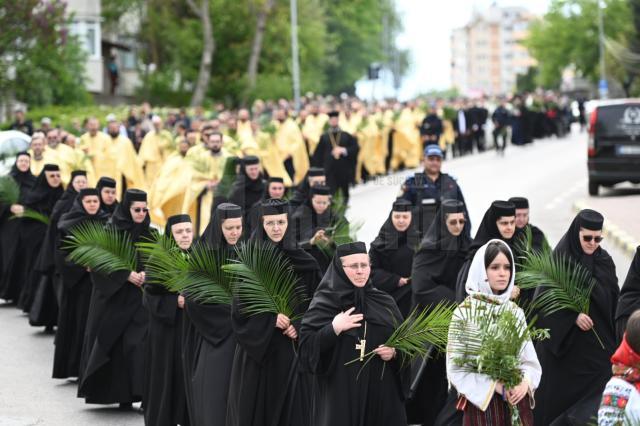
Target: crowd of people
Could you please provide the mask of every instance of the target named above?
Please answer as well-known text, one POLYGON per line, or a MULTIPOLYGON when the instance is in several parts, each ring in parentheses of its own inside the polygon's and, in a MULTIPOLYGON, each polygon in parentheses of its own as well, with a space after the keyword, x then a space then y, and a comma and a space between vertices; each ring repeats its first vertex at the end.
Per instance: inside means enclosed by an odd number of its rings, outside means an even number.
POLYGON ((56 334, 52 378, 77 380, 79 396, 90 404, 118 404, 123 410, 140 401, 146 425, 296 426, 301 425, 510 425, 514 409, 523 425, 587 424, 597 417, 602 425, 615 424, 639 411, 640 364, 640 249, 620 291, 613 261, 601 244, 604 217, 593 209, 580 211, 550 255, 582 267, 593 281, 588 312, 577 313, 568 308, 540 314, 535 326, 547 329, 551 338, 534 342, 526 338, 515 362, 520 372, 519 381, 508 386, 481 369, 469 372, 455 355, 473 336, 494 331, 498 320, 483 329, 463 312, 509 312, 516 330, 535 319, 525 308, 546 294, 548 287, 519 288, 519 260, 529 252, 546 253, 544 232, 529 222, 529 200, 518 195, 491 203, 472 238, 467 204, 457 181, 441 170, 447 153, 460 156, 485 147, 484 134, 473 136, 475 117, 492 117, 498 134, 502 125, 517 126, 512 108, 502 105, 490 114, 478 106, 459 108, 455 117, 443 120, 444 105, 431 105, 425 119, 413 103, 370 109, 353 99, 346 108, 309 103, 298 117, 289 116, 285 101, 230 113, 223 110, 212 120, 178 114, 163 119, 145 110, 144 116, 122 123, 110 116, 105 134, 96 118, 87 119, 87 131, 77 139, 54 128, 33 133, 30 152, 20 152, 9 175, 21 192, 16 203, 0 202, 0 297, 28 313, 30 324, 56 334), (106 274, 71 261, 66 241, 81 224, 98 223, 129 238, 131 245, 151 239, 154 222, 188 259, 197 241, 227 259, 239 260, 239 248, 254 244, 274 250, 288 262, 302 298, 292 313, 248 312, 238 289, 229 303, 208 303, 151 279, 146 258, 138 256, 135 267, 106 274), (350 226, 345 216, 352 183, 392 170, 419 166, 423 168, 404 182, 384 224, 368 249, 364 242, 339 240, 337 229, 350 226), (429 358, 410 361, 400 349, 386 344, 400 323, 415 310, 431 311, 442 304, 456 304, 447 349, 431 349, 429 358), (138 126, 148 130, 138 146, 127 135, 138 126), (442 143, 450 124, 455 141, 442 143))

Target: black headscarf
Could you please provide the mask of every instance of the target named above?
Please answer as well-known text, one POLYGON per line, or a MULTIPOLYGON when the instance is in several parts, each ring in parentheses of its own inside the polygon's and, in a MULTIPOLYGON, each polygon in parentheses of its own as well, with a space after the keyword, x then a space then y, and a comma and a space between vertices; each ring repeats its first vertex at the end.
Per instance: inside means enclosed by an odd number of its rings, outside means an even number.
POLYGON ((117 230, 128 232, 131 237, 133 242, 137 242, 144 238, 149 238, 151 235, 149 227, 150 223, 150 218, 148 213, 142 223, 135 223, 132 218, 130 211, 130 208, 133 202, 147 200, 147 196, 146 192, 136 189, 130 189, 126 191, 122 202, 117 206, 107 225, 117 230))
POLYGON ((70 210, 62 215, 59 220, 57 226, 58 230, 67 235, 73 227, 87 220, 94 220, 104 222, 108 219, 108 215, 103 211, 100 208, 97 213, 92 215, 86 211, 82 203, 83 199, 88 196, 99 196, 97 189, 89 188, 85 188, 79 192, 70 210))
POLYGON ((289 214, 289 203, 284 200, 279 200, 271 199, 261 203, 261 210, 258 216, 258 222, 249 240, 253 242, 264 242, 274 244, 289 258, 292 263, 294 270, 299 273, 314 270, 319 270, 319 266, 313 257, 298 246, 295 240, 295 225, 289 214), (288 224, 284 235, 281 241, 277 243, 273 242, 268 236, 263 226, 263 217, 266 215, 274 215, 276 214, 287 214, 288 224))
POLYGON ((96 188, 98 191, 101 204, 101 209, 110 215, 114 212, 118 204, 116 199, 113 204, 107 205, 102 198, 102 188, 116 188, 116 182, 114 179, 107 177, 101 177, 98 181, 96 188))
POLYGON ((635 255, 631 264, 624 283, 621 289, 620 295, 617 307, 616 320, 631 315, 636 309, 640 308, 640 246, 637 246, 635 255))
MULTIPOLYGON (((392 297, 374 287, 370 279, 364 287, 356 287, 347 276, 342 265, 338 250, 317 289, 302 323, 303 328, 309 327, 315 330, 319 329, 332 321, 336 314, 349 309, 355 307, 355 313, 363 313, 365 321, 372 324, 394 328, 402 321, 402 315, 392 297)), ((344 334, 357 334, 357 329, 351 329, 344 334)))
POLYGON ((57 222, 62 215, 70 210, 73 205, 75 200, 78 195, 78 190, 77 192, 73 185, 75 179, 80 176, 86 177, 86 171, 77 170, 72 172, 70 181, 66 189, 60 198, 55 205, 50 218, 53 223, 57 222))
POLYGON ((498 200, 493 202, 488 210, 487 209, 469 249, 468 259, 472 259, 476 251, 492 239, 499 239, 507 243, 513 251, 514 247, 513 244, 519 234, 517 228, 512 238, 507 239, 502 236, 497 226, 497 220, 501 217, 515 216, 515 204, 505 201, 498 200))
POLYGON ((242 161, 240 173, 237 175, 230 193, 229 200, 233 203, 245 208, 247 210, 262 198, 265 190, 265 183, 263 179, 262 173, 260 173, 257 179, 251 179, 246 172, 246 168, 248 165, 259 164, 259 159, 254 156, 246 156, 242 161))
POLYGON ((164 235, 174 239, 172 232, 172 226, 176 224, 183 223, 192 223, 190 216, 187 214, 178 214, 169 217, 165 226, 164 235))
POLYGON ((601 284, 618 292, 617 279, 613 262, 609 254, 600 246, 596 250, 593 254, 589 255, 585 254, 581 246, 579 233, 581 228, 585 228, 591 230, 602 230, 604 219, 600 213, 590 209, 584 209, 578 213, 572 222, 568 230, 560 240, 552 253, 556 255, 562 255, 566 256, 574 262, 581 265, 591 272, 594 277, 601 284))
POLYGON ((42 172, 38 175, 32 188, 20 197, 22 197, 21 204, 43 214, 50 214, 56 202, 62 195, 64 191, 62 184, 55 188, 49 186, 46 176, 46 171, 59 171, 59 167, 51 164, 46 164, 42 172))
POLYGON ((297 240, 301 242, 308 240, 314 235, 317 230, 327 228, 331 226, 332 221, 336 219, 336 212, 331 208, 327 208, 322 214, 318 214, 314 209, 312 201, 314 195, 329 195, 330 191, 329 187, 323 186, 318 186, 311 188, 308 196, 302 205, 297 208, 291 217, 293 218, 296 226, 297 240))
POLYGON ((30 157, 29 153, 25 151, 21 151, 16 156, 16 160, 10 170, 9 174, 20 187, 21 192, 26 190, 30 188, 35 184, 36 178, 31 172, 30 169, 24 172, 20 171, 17 166, 17 161, 20 156, 26 156, 30 157))
POLYGON ((465 213, 465 205, 461 201, 455 200, 444 200, 437 212, 435 218, 421 242, 420 250, 431 250, 460 251, 466 254, 471 243, 471 239, 468 235, 469 221, 466 221, 462 232, 459 236, 455 236, 450 233, 446 224, 447 214, 456 213, 465 213))
MULTIPOLYGON (((216 207, 213 215, 203 234, 200 238, 200 241, 215 249, 221 249, 230 248, 222 232, 222 225, 225 220, 231 218, 242 218, 243 214, 242 209, 237 205, 230 203, 222 203, 216 207)), ((243 222, 243 230, 242 235, 238 241, 242 241, 246 230, 243 222)))
POLYGON ((415 226, 416 222, 413 216, 410 224, 406 231, 400 233, 394 226, 392 220, 393 211, 404 212, 412 212, 413 207, 410 202, 403 199, 399 199, 394 202, 392 210, 387 219, 379 231, 378 235, 370 246, 380 252, 391 251, 396 250, 400 247, 407 245, 415 251, 420 243, 419 234, 415 226))

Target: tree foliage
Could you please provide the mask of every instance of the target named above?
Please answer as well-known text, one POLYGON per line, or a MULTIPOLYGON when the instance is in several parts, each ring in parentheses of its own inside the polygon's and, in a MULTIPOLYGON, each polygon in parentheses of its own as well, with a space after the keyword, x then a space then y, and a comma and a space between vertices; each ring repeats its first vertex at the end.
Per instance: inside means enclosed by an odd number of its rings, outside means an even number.
MULTIPOLYGON (((366 74, 366 67, 373 61, 383 62, 393 53, 400 57, 400 69, 405 69, 408 61, 406 52, 398 52, 390 40, 388 50, 383 48, 383 31, 391 41, 400 28, 398 16, 388 0, 361 0, 345 2, 334 0, 298 0, 298 30, 301 73, 301 87, 303 92, 327 93, 354 92, 354 82, 366 74)), ((291 68, 291 35, 289 1, 275 1, 270 12, 266 24, 255 86, 251 88, 247 72, 259 12, 266 4, 268 0, 210 0, 211 17, 216 47, 207 98, 236 105, 243 100, 292 97, 291 68)), ((197 78, 203 46, 201 21, 190 10, 185 0, 102 0, 104 24, 113 27, 120 17, 129 10, 143 6, 143 22, 137 37, 142 47, 142 65, 154 64, 152 73, 143 72, 143 84, 138 95, 157 103, 186 104, 191 95, 197 78)))
MULTIPOLYGON (((552 0, 548 11, 543 18, 533 23, 526 44, 534 58, 538 59, 538 83, 546 87, 556 87, 560 85, 563 69, 572 65, 580 75, 594 82, 599 79, 598 3, 602 4, 605 37, 626 43, 630 38, 637 37, 633 25, 633 18, 627 0, 602 0, 598 2, 591 0, 552 0)), ((608 72, 615 77, 620 75, 620 64, 615 61, 608 60, 608 72)))
POLYGON ((22 0, 2 2, 0 10, 0 84, 0 96, 14 96, 19 100, 34 105, 87 103, 89 99, 83 88, 85 79, 84 64, 86 56, 77 38, 69 33, 69 28, 72 17, 67 12, 66 2, 59 0, 22 0))

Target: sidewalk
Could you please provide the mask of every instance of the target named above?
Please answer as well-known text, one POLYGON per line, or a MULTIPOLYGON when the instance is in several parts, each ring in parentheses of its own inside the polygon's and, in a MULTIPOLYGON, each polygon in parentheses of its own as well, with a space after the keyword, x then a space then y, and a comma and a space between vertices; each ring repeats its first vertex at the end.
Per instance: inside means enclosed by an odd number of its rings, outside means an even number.
POLYGON ((589 208, 602 213, 605 218, 605 222, 603 232, 609 242, 615 244, 631 258, 634 256, 636 249, 640 244, 640 189, 623 188, 607 192, 604 196, 594 197, 589 197, 575 202, 573 208, 577 211, 585 208, 589 208))

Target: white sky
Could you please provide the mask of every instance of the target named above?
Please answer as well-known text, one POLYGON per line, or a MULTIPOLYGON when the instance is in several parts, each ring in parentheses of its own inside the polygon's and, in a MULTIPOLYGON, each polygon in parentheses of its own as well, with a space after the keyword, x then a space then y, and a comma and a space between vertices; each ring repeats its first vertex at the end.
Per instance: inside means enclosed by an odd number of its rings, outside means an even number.
MULTIPOLYGON (((464 25, 470 20, 473 9, 484 10, 491 6, 494 0, 395 0, 396 7, 403 23, 404 31, 396 40, 400 47, 409 49, 411 57, 411 64, 410 69, 404 79, 399 95, 401 99, 411 98, 420 93, 435 89, 447 89, 451 87, 450 74, 450 34, 453 29, 464 25)), ((495 2, 500 6, 521 6, 538 15, 543 15, 551 0, 500 0, 495 2)), ((369 82, 363 82, 357 85, 360 96, 369 97, 372 89, 367 86, 369 82)), ((382 95, 380 86, 376 91, 377 96, 382 95)), ((385 91, 387 96, 394 94, 385 91)))

